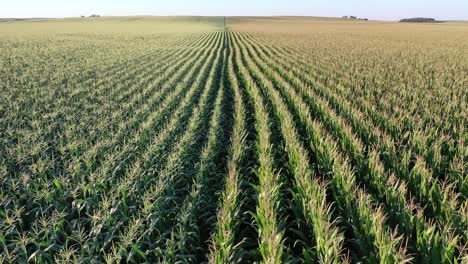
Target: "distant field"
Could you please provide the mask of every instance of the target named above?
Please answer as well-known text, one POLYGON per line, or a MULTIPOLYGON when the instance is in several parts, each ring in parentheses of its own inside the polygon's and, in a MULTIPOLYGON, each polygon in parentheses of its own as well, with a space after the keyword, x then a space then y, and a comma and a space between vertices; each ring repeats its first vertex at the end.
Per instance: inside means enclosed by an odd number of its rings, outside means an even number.
POLYGON ((468 260, 468 181, 467 177, 468 57, 468 23, 407 24, 375 21, 353 21, 329 18, 285 17, 107 17, 4 22, 0 27, 0 262, 77 263, 320 263, 463 263, 468 260))

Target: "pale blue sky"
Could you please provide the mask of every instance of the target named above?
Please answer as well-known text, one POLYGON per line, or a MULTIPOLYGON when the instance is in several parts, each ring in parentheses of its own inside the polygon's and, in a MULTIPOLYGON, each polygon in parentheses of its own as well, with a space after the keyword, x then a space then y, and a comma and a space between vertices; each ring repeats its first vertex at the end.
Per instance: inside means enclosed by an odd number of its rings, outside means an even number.
POLYGON ((92 0, 0 0, 0 17, 75 17, 81 15, 89 15, 93 13, 109 16, 130 15, 216 15, 221 16, 244 15, 290 15, 313 16, 332 16, 353 15, 371 19, 394 20, 406 17, 433 17, 437 19, 458 20, 468 20, 468 0, 320 0, 234 0, 230 1, 212 0, 92 0))

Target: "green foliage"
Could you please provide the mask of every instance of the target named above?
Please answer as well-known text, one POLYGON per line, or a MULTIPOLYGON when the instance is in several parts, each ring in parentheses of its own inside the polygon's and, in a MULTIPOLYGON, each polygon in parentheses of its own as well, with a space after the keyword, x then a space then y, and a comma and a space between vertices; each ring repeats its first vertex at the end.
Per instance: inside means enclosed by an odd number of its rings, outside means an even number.
POLYGON ((0 263, 202 263, 464 263, 467 259, 468 204, 466 200, 468 185, 466 169, 467 63, 466 25, 453 23, 443 29, 444 39, 440 39, 441 25, 381 24, 373 22, 351 24, 342 20, 303 18, 128 17, 114 18, 0 22, 0 263))

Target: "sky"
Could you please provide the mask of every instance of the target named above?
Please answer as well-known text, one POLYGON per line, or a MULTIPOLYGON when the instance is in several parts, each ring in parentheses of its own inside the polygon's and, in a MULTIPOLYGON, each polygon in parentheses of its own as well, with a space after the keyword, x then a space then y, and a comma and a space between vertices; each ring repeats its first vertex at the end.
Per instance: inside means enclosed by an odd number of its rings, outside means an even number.
POLYGON ((97 14, 107 16, 154 15, 196 15, 219 16, 263 16, 280 15, 303 16, 317 16, 340 17, 346 15, 353 15, 359 17, 380 20, 396 20, 409 17, 430 17, 442 20, 468 20, 468 0, 319 0, 235 0, 229 1, 215 0, 103 0, 0 0, 0 18, 45 17, 74 17, 85 15, 97 14))

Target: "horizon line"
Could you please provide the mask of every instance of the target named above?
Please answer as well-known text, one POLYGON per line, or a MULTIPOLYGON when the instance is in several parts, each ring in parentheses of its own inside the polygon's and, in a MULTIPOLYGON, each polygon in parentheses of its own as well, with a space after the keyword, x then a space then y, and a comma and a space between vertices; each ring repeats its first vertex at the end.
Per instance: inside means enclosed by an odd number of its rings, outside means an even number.
MULTIPOLYGON (((110 17, 291 17, 314 18, 343 19, 343 17, 333 16, 326 16, 304 15, 244 15, 176 15, 172 14, 164 15, 104 15, 94 14, 100 16, 101 18, 110 17)), ((83 18, 91 18, 90 15, 67 16, 61 17, 0 17, 0 19, 12 19, 10 20, 19 19, 60 19, 83 18)), ((397 22, 400 20, 373 19, 369 19, 369 21, 397 22)), ((445 21, 454 22, 459 21, 463 22, 468 20, 450 19, 452 20, 443 19, 439 19, 436 21, 445 21)), ((358 17, 357 22, 360 18, 364 19, 368 17, 358 17)), ((415 17, 404 17, 407 18, 417 18, 415 17)), ((423 16, 417 16, 418 18, 423 16)), ((93 18, 98 18, 97 16, 93 18)))

